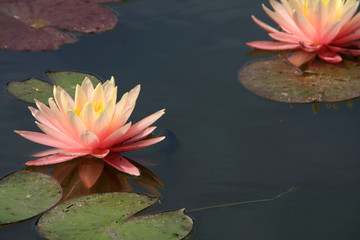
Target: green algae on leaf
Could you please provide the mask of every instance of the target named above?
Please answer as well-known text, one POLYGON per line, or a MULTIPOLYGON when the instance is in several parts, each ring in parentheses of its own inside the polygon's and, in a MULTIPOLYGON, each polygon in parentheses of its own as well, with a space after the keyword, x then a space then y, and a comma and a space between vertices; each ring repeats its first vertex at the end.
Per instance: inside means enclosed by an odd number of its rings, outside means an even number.
POLYGON ((100 194, 98 193, 66 201, 56 206, 45 214, 40 218, 37 226, 40 233, 43 237, 53 240, 58 239, 66 240, 71 239, 125 239, 129 240, 140 239, 154 240, 171 239, 182 239, 188 235, 192 229, 193 222, 191 218, 184 214, 184 210, 181 210, 134 216, 133 215, 159 201, 158 198, 154 198, 139 194, 133 193, 108 193, 100 194))
POLYGON ((56 204, 62 198, 62 190, 60 185, 50 176, 42 173, 21 171, 20 172, 16 172, 9 175, 0 180, 0 224, 6 224, 27 219, 37 215, 47 210, 56 204))
POLYGON ((0 48, 12 50, 23 50, 34 51, 58 49, 63 44, 69 44, 74 43, 78 40, 70 34, 63 31, 64 30, 83 33, 94 33, 106 31, 114 28, 117 22, 117 16, 110 10, 96 3, 90 1, 74 0, 2 0, 0 3, 0 48))
MULTIPOLYGON (((17 82, 11 82, 6 85, 10 94, 19 99, 30 103, 34 103, 34 98, 42 102, 47 104, 50 97, 53 97, 53 86, 47 82, 37 78, 31 78, 26 80, 17 82)), ((74 97, 76 85, 81 84, 85 77, 88 77, 92 82, 94 86, 95 86, 102 81, 99 78, 93 75, 92 74, 74 71, 48 71, 47 74, 54 85, 60 86, 66 90, 72 97, 74 97)))
POLYGON ((265 98, 277 101, 289 103, 303 103, 326 102, 337 102, 360 97, 360 60, 355 60, 345 59, 342 63, 336 64, 331 64, 317 59, 310 62, 305 68, 301 70, 293 66, 288 62, 281 58, 272 59, 258 60, 249 64, 242 69, 239 74, 239 80, 247 89, 256 94, 265 98))

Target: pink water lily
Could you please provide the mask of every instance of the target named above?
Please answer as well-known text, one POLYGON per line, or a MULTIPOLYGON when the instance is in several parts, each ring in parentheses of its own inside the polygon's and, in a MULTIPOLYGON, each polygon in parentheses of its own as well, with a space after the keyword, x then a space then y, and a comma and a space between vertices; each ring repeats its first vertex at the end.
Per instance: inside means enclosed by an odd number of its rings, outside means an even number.
POLYGON ((75 100, 63 89, 59 86, 54 86, 53 93, 54 97, 49 99, 49 106, 35 100, 38 109, 32 107, 28 107, 36 119, 36 124, 44 133, 28 131, 15 131, 15 132, 32 141, 45 145, 50 146, 55 148, 35 154, 33 156, 41 158, 25 163, 29 166, 34 166, 54 164, 71 160, 78 157, 89 155, 102 159, 115 168, 129 174, 138 176, 140 173, 136 167, 124 158, 121 157, 119 153, 140 149, 156 143, 164 139, 166 137, 147 137, 157 128, 151 125, 165 113, 163 109, 134 124, 127 122, 134 108, 140 89, 140 84, 129 92, 124 94, 119 102, 116 102, 117 96, 117 88, 115 85, 114 77, 102 84, 98 84, 95 89, 90 79, 86 78, 81 85, 76 85, 75 100))
POLYGON ((277 41, 258 41, 248 42, 247 45, 260 49, 269 50, 290 50, 296 52, 289 57, 289 61, 296 66, 300 66, 305 63, 318 56, 323 60, 330 63, 338 63, 342 61, 342 57, 339 54, 351 55, 356 56, 360 55, 360 18, 360 13, 355 14, 359 4, 359 0, 281 0, 281 3, 274 0, 269 0, 274 12, 263 5, 264 11, 281 27, 280 31, 270 26, 253 16, 253 20, 261 27, 269 32, 269 36, 277 41))

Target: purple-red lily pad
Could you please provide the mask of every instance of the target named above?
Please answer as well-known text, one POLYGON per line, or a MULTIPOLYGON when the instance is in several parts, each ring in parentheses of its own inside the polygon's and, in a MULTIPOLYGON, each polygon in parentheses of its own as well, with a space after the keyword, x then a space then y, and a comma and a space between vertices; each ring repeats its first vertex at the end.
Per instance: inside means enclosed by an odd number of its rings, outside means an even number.
POLYGON ((110 10, 96 3, 90 1, 72 0, 0 0, 0 48, 14 50, 25 50, 34 51, 58 49, 60 45, 67 43, 73 43, 77 41, 71 34, 62 31, 62 29, 83 33, 93 33, 106 31, 114 28, 117 22, 117 16, 110 10))
POLYGON ((265 98, 281 102, 292 103, 336 102, 352 99, 360 96, 360 61, 356 59, 346 59, 342 62, 338 64, 333 64, 327 63, 318 59, 311 61, 308 65, 301 69, 296 68, 283 58, 258 60, 249 64, 242 69, 239 74, 239 80, 247 89, 256 94, 265 98))

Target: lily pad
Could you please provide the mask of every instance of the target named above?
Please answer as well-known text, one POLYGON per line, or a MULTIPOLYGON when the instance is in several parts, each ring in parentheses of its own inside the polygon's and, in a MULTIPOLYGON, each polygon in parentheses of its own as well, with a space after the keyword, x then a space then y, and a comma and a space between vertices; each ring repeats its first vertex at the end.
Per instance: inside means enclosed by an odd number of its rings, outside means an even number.
POLYGON ((128 240, 141 239, 153 240, 172 239, 182 239, 188 235, 192 228, 193 222, 191 218, 184 214, 184 210, 171 211, 140 216, 133 216, 133 215, 157 202, 159 198, 153 198, 134 193, 108 193, 100 194, 98 193, 69 200, 58 205, 46 213, 40 218, 37 226, 39 231, 42 236, 48 239, 60 239, 64 240, 71 239, 124 239, 128 240))
POLYGON ((0 48, 14 50, 27 50, 34 51, 58 49, 60 45, 67 43, 73 43, 77 41, 73 36, 61 30, 62 29, 83 33, 93 33, 106 31, 114 28, 117 22, 117 17, 112 11, 96 3, 90 1, 72 0, 6 0, 0 1, 0 48))
MULTIPOLYGON (((19 99, 27 102, 34 103, 34 98, 44 103, 47 103, 49 98, 53 96, 53 86, 47 82, 37 78, 31 78, 26 80, 18 82, 11 82, 7 84, 7 86, 9 93, 19 99)), ((73 98, 75 94, 75 89, 77 84, 81 84, 85 77, 89 78, 95 86, 102 81, 95 76, 91 74, 81 72, 71 71, 48 71, 47 74, 54 85, 62 86, 73 98)))
POLYGON ((95 87, 99 83, 101 83, 101 80, 97 77, 91 74, 82 72, 72 71, 48 71, 47 74, 54 85, 60 86, 66 91, 73 97, 74 97, 75 93, 76 85, 82 83, 85 77, 88 77, 95 87))
POLYGON ((17 82, 11 82, 7 84, 7 88, 10 94, 23 101, 34 103, 34 99, 36 99, 44 103, 48 103, 48 98, 52 96, 53 94, 53 87, 48 83, 42 80, 35 78, 31 78, 26 80, 17 82))
POLYGON ((22 171, 20 172, 16 172, 7 176, 0 180, 0 224, 6 224, 27 219, 37 215, 47 210, 56 204, 62 198, 62 190, 60 185, 51 176, 40 173, 22 171))
POLYGON ((258 60, 249 64, 242 69, 239 74, 239 80, 246 88, 256 94, 265 98, 277 101, 289 103, 303 103, 326 102, 337 102, 360 97, 360 61, 356 60, 346 59, 340 64, 331 64, 317 59, 311 62, 302 70, 293 66, 284 59, 280 58, 272 59, 258 60))

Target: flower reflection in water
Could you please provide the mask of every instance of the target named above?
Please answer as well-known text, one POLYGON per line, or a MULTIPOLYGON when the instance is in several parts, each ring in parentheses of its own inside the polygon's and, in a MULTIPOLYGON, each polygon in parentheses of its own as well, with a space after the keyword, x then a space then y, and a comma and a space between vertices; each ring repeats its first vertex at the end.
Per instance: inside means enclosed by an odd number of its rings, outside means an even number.
POLYGON ((29 166, 25 169, 29 171, 45 172, 50 173, 61 185, 63 189, 63 200, 90 194, 93 193, 118 192, 130 192, 134 189, 129 180, 146 190, 148 195, 155 196, 160 196, 161 194, 159 190, 163 188, 164 185, 158 177, 150 170, 138 163, 126 157, 120 156, 135 165, 141 172, 141 176, 135 177, 117 170, 107 164, 101 159, 90 156, 85 156, 72 161, 59 164, 42 166, 29 166))

